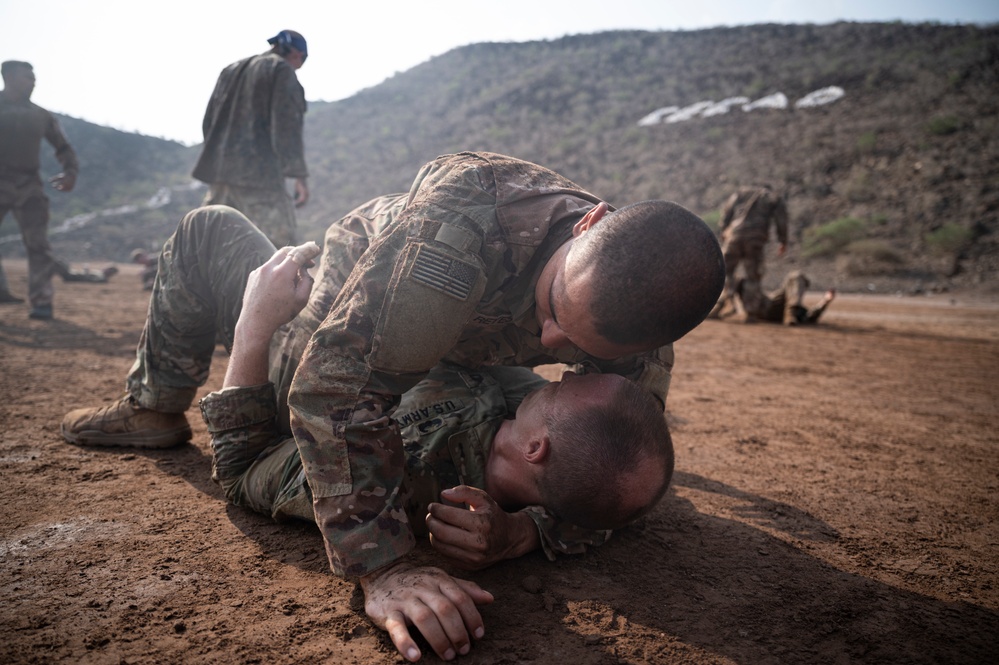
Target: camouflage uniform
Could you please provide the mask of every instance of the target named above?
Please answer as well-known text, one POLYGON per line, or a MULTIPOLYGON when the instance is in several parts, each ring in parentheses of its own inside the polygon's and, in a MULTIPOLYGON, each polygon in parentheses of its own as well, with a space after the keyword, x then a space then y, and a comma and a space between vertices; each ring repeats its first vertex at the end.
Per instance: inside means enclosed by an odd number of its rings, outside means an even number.
MULTIPOLYGON (((32 307, 51 306, 54 293, 51 277, 65 267, 57 264, 48 239, 49 203, 40 174, 40 148, 43 137, 53 146, 64 173, 75 177, 78 170, 77 157, 53 115, 30 101, 12 102, 0 91, 0 222, 11 209, 19 226, 27 252, 29 272, 29 300, 32 307)), ((0 293, 9 291, 5 275, 0 267, 0 293)))
POLYGON ((308 174, 305 164, 302 133, 306 106, 304 91, 293 68, 278 54, 267 52, 229 65, 221 73, 209 102, 203 121, 204 147, 192 175, 211 186, 203 204, 221 204, 237 208, 253 221, 276 246, 294 244, 296 222, 293 202, 285 187, 284 178, 305 178, 308 174))
POLYGON ((316 520, 322 532, 333 571, 343 575, 363 575, 401 558, 415 543, 402 496, 406 450, 391 417, 401 397, 441 361, 470 368, 492 365, 532 366, 561 362, 585 370, 613 372, 635 379, 665 401, 673 358, 672 346, 612 361, 598 360, 573 347, 554 350, 542 347, 535 311, 535 285, 548 259, 571 235, 572 225, 600 200, 552 171, 501 155, 464 153, 439 158, 422 168, 408 194, 380 199, 353 213, 331 230, 335 238, 349 226, 374 228, 377 236, 357 239, 359 250, 368 245, 327 316, 320 316, 333 292, 316 294, 296 324, 322 323, 311 337, 294 377, 288 399, 292 427, 312 494, 316 520))
MULTIPOLYGON (((403 395, 393 418, 403 440, 405 464, 401 488, 406 513, 416 535, 426 535, 425 518, 429 502, 440 501, 440 490, 462 484, 485 489, 485 468, 493 438, 503 419, 514 412, 525 394, 548 383, 527 369, 498 367, 474 371, 438 366, 430 375, 403 395)), ((229 502, 268 514, 279 520, 292 518, 315 522, 311 495, 295 440, 278 432, 275 389, 272 383, 261 386, 231 388, 208 394, 199 404, 213 441, 213 479, 221 485, 229 502)), ((542 547, 551 560, 557 553, 581 553, 588 546, 605 543, 611 532, 583 530, 555 519, 538 505, 523 510, 538 524, 542 547)), ((352 464, 363 465, 377 460, 354 459, 352 464)))
POLYGON ((800 271, 794 270, 786 276, 781 288, 769 294, 764 294, 760 282, 741 278, 736 288, 736 296, 739 300, 749 319, 792 325, 817 323, 828 304, 827 300, 813 308, 809 309, 802 305, 804 294, 810 282, 800 271))
POLYGON ((771 223, 775 228, 780 244, 787 244, 788 216, 785 202, 781 196, 767 187, 743 187, 729 197, 723 206, 720 227, 726 275, 724 288, 715 313, 731 298, 735 283, 734 275, 738 266, 742 263, 747 280, 761 282, 764 270, 764 247, 768 239, 771 223))
MULTIPOLYGON (((272 256, 275 247, 239 212, 224 206, 208 206, 189 212, 164 246, 135 363, 127 379, 127 390, 142 406, 166 413, 184 413, 208 375, 217 339, 230 351, 248 274, 272 256)), ((379 227, 362 215, 377 212, 379 224, 395 218, 377 202, 361 208, 331 228, 308 308, 275 335, 271 351, 271 380, 266 386, 227 389, 205 397, 200 405, 213 438, 214 475, 234 503, 276 516, 314 520, 311 497, 294 439, 290 438, 284 401, 297 359, 286 356, 302 346, 298 334, 318 326, 319 311, 329 306, 346 277, 345 262, 355 261, 379 227)), ((494 367, 475 372, 441 367, 406 394, 396 416, 407 442, 404 464, 406 511, 422 517, 412 524, 419 531, 428 502, 438 500, 440 489, 463 483, 482 488, 484 484, 484 466, 496 427, 508 413, 513 413, 523 396, 545 381, 524 368, 494 367)), ((584 530, 558 520, 538 506, 524 509, 538 525, 545 553, 577 553, 606 540, 610 532, 584 530)), ((367 472, 378 475, 380 458, 359 456, 353 462, 357 467, 374 466, 367 472)))

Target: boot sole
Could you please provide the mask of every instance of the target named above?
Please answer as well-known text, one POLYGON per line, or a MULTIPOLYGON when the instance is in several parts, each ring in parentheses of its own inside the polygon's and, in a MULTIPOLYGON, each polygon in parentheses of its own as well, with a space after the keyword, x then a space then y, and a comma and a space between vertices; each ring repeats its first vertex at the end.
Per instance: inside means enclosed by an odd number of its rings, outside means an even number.
POLYGON ((189 426, 170 430, 142 430, 125 433, 109 433, 98 430, 85 430, 78 432, 71 432, 61 425, 61 434, 68 441, 76 445, 89 446, 130 447, 148 449, 162 449, 176 447, 190 440, 192 436, 192 431, 189 426))

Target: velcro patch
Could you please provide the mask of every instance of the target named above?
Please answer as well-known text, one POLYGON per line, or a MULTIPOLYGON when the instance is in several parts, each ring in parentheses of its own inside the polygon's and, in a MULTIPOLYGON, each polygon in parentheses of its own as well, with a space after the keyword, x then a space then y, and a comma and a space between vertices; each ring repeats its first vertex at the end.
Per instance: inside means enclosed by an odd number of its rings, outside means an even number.
POLYGON ((474 266, 458 260, 429 248, 425 245, 420 248, 411 272, 411 277, 418 282, 461 300, 467 299, 476 279, 478 273, 474 266))

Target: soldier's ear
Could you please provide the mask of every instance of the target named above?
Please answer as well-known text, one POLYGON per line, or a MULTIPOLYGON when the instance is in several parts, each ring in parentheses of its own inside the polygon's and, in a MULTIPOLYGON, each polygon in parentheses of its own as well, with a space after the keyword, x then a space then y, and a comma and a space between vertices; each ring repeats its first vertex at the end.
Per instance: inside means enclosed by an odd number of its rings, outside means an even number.
POLYGON ((546 462, 550 449, 550 440, 547 433, 542 436, 533 438, 528 442, 524 452, 524 459, 531 464, 540 464, 546 462))
POLYGON ((608 211, 608 205, 602 201, 589 211, 579 220, 573 225, 572 236, 577 237, 600 221, 608 211))

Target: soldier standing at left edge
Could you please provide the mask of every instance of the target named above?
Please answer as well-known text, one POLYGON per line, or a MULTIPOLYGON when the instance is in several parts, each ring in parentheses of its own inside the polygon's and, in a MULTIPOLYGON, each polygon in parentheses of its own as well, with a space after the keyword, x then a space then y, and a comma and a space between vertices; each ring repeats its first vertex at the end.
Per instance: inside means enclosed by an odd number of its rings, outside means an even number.
MULTIPOLYGON (((36 84, 32 64, 20 61, 4 61, 1 67, 4 89, 0 93, 0 222, 12 210, 20 230, 28 256, 30 318, 46 320, 53 318, 53 295, 52 275, 64 269, 54 257, 48 238, 49 203, 40 174, 39 150, 43 136, 52 146, 63 170, 49 180, 57 191, 68 192, 74 188, 78 171, 77 157, 54 116, 29 100, 36 84)), ((10 293, 6 277, 0 266, 0 303, 18 303, 24 301, 10 293)))

